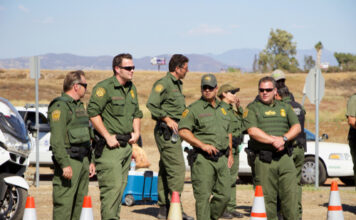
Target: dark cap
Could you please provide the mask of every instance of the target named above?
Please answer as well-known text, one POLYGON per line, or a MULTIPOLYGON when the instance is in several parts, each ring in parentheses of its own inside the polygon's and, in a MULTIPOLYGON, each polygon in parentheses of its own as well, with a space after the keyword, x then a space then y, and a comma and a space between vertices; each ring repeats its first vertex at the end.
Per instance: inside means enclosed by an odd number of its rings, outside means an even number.
POLYGON ((239 91, 240 91, 240 88, 238 88, 234 87, 229 84, 225 84, 221 86, 220 87, 218 91, 217 96, 222 96, 220 95, 224 92, 232 92, 230 93, 234 94, 239 91))
POLYGON ((206 86, 214 87, 214 89, 217 85, 217 82, 216 77, 212 74, 206 74, 202 76, 201 83, 201 87, 206 86))

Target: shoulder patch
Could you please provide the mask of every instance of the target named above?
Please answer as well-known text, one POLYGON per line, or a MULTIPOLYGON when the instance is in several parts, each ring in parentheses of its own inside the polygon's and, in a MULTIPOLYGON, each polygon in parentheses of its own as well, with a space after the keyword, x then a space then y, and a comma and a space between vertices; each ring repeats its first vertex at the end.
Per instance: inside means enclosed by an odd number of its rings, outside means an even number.
POLYGON ((248 110, 247 107, 243 113, 243 118, 247 118, 248 114, 248 110))
POLYGON ((225 109, 223 108, 221 108, 222 113, 225 115, 227 114, 225 109))
POLYGON ((58 121, 60 118, 61 111, 60 110, 56 110, 52 112, 51 116, 53 121, 58 121))
POLYGON ((101 97, 105 95, 106 91, 104 88, 100 87, 98 89, 97 87, 96 93, 95 93, 97 97, 101 97))
POLYGON ((159 93, 164 89, 162 88, 164 88, 162 84, 158 84, 156 85, 154 90, 159 93))
POLYGON ((182 118, 185 118, 189 112, 189 109, 185 109, 182 114, 182 118))
POLYGON ((130 93, 133 99, 135 98, 135 95, 133 90, 131 88, 130 93))

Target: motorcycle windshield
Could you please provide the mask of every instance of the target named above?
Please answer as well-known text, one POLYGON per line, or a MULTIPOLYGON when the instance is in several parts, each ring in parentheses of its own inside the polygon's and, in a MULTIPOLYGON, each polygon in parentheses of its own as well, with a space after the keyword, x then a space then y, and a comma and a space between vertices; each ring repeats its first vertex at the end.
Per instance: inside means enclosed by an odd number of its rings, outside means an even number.
POLYGON ((0 98, 0 127, 1 131, 8 134, 12 136, 23 143, 27 143, 29 141, 24 121, 18 112, 9 101, 1 97, 0 98))

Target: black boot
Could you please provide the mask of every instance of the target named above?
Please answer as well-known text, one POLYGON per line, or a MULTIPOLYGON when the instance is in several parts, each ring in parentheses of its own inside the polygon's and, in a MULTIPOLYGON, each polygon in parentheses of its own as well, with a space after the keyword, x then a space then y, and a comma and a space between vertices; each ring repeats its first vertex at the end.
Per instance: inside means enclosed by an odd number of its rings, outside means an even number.
POLYGON ((182 214, 183 220, 194 220, 194 217, 190 216, 188 216, 184 211, 182 214))
POLYGON ((166 219, 168 215, 167 208, 165 205, 161 205, 163 206, 160 206, 159 211, 156 217, 159 219, 166 219))

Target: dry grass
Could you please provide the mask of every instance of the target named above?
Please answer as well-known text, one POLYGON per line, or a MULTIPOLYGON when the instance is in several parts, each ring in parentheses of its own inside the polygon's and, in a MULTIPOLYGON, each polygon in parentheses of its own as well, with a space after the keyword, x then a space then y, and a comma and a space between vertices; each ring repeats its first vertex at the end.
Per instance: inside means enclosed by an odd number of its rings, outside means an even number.
MULTIPOLYGON (((356 72, 351 73, 341 73, 323 74, 326 83, 325 88, 325 94, 320 105, 320 133, 329 133, 330 141, 347 143, 346 139, 348 128, 345 119, 346 105, 348 97, 355 92, 354 85, 356 85, 356 72)), ((33 79, 30 79, 28 70, 5 70, 0 71, 0 96, 8 99, 15 105, 23 105, 26 103, 34 103, 35 99, 35 83, 33 79)), ((145 145, 154 146, 153 129, 154 123, 151 119, 150 114, 145 105, 154 82, 166 74, 165 72, 149 71, 136 71, 134 77, 134 82, 138 90, 139 102, 144 115, 142 122, 142 133, 145 145)), ((216 75, 219 85, 229 83, 242 89, 238 94, 243 108, 257 96, 257 84, 259 79, 267 74, 220 73, 216 75)), ((40 103, 47 103, 55 97, 61 94, 63 80, 65 75, 69 71, 55 70, 42 70, 39 85, 39 95, 40 103)), ((204 73, 195 73, 189 73, 184 80, 183 92, 186 97, 186 104, 188 105, 196 100, 200 97, 200 81, 201 77, 204 73)), ((286 83, 299 103, 302 99, 302 91, 307 74, 288 74, 286 83)), ((84 103, 88 103, 93 86, 98 82, 108 77, 112 76, 112 71, 105 71, 96 70, 92 71, 86 71, 86 76, 88 83, 88 91, 84 99, 84 103)), ((307 113, 306 127, 314 132, 315 124, 315 105, 310 104, 308 99, 306 99, 305 106, 307 113)))

